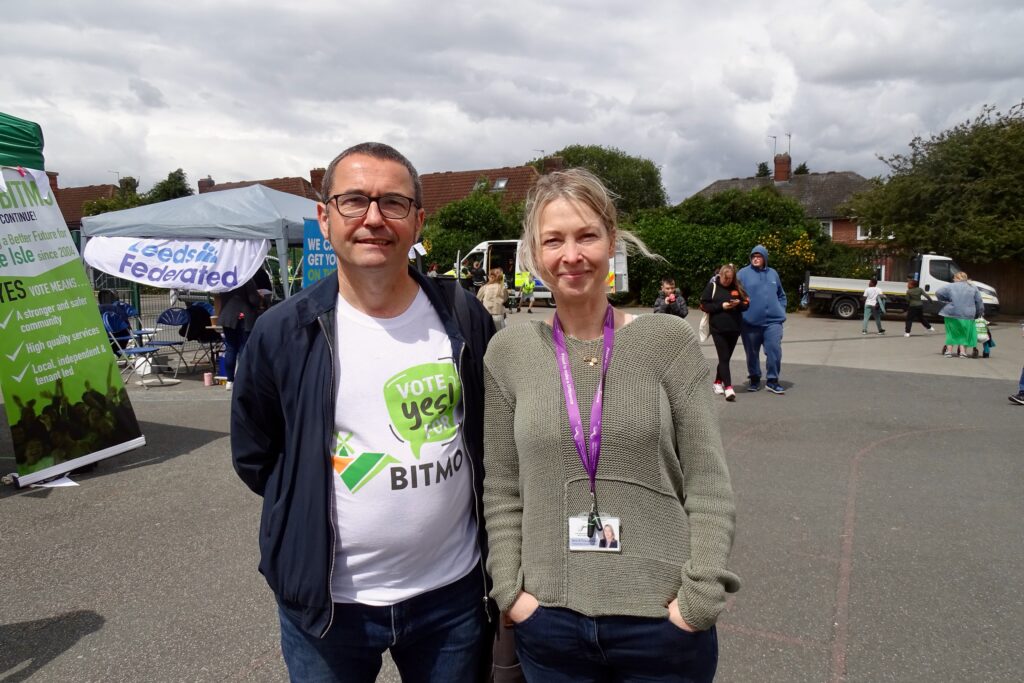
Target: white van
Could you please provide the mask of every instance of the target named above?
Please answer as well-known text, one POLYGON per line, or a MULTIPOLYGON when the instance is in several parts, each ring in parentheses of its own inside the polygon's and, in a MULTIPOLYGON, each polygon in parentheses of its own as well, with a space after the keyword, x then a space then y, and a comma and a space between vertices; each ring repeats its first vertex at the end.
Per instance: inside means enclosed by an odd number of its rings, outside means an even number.
MULTIPOLYGON (((495 267, 501 267, 506 274, 506 281, 510 280, 509 274, 514 273, 513 285, 518 299, 518 294, 526 280, 527 273, 519 260, 519 247, 522 240, 490 240, 477 245, 460 261, 460 272, 467 277, 474 262, 479 261, 485 272, 495 267)), ((607 280, 608 293, 628 292, 628 273, 625 247, 620 243, 616 249, 615 255, 609 259, 609 272, 607 280)), ((554 304, 554 298, 549 289, 532 273, 535 284, 534 296, 538 300, 546 300, 554 304)))

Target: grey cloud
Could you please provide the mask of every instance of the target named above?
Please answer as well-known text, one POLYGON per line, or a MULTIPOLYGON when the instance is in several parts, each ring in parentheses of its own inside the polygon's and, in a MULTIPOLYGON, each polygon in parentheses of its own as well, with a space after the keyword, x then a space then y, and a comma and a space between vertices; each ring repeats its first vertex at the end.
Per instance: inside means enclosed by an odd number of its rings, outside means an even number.
POLYGON ((133 94, 137 97, 139 103, 145 107, 150 108, 159 108, 166 107, 167 104, 161 91, 150 83, 141 78, 134 78, 129 81, 129 88, 133 94))

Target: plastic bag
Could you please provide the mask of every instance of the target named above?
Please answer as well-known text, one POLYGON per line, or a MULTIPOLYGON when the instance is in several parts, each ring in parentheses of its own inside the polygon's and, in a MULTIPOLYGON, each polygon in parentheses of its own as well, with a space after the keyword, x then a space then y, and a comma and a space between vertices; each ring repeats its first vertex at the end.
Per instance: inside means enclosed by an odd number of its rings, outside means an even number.
POLYGON ((979 318, 975 320, 975 324, 977 333, 977 343, 986 343, 989 339, 988 322, 983 318, 979 318))

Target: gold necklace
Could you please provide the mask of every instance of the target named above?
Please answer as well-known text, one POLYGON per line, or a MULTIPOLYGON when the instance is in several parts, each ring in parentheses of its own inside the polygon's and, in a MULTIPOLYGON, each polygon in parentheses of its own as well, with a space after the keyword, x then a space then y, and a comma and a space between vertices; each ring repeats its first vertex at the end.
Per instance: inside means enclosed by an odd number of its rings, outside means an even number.
POLYGON ((595 367, 598 364, 599 360, 597 357, 591 356, 584 356, 583 360, 591 367, 595 367))

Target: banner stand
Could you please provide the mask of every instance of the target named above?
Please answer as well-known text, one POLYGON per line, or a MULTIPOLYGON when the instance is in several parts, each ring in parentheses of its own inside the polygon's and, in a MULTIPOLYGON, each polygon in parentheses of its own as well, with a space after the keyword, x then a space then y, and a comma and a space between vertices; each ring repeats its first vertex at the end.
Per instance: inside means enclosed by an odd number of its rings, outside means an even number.
POLYGON ((17 472, 9 479, 20 487, 44 481, 146 444, 125 387, 92 287, 44 173, 35 169, 0 167, 0 381, 17 472))
MULTIPOLYGON (((146 439, 144 435, 132 440, 124 442, 79 458, 74 461, 76 469, 99 461, 146 445, 146 439)), ((10 474, 13 485, 19 488, 67 474, 69 470, 64 465, 55 465, 48 468, 22 476, 15 473, 10 474)))

